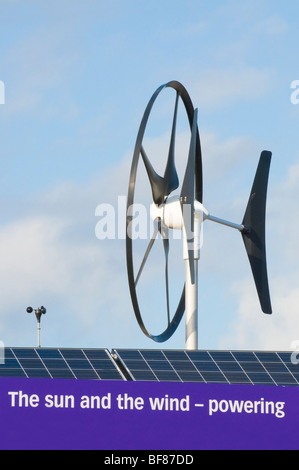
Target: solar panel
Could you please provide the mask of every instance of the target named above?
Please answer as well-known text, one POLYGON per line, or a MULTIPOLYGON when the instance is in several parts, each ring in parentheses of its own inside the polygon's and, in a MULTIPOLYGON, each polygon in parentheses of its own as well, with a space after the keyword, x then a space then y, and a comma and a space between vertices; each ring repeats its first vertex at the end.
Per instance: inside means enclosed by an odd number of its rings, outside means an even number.
POLYGON ((291 385, 299 386, 299 364, 292 363, 291 352, 253 351, 214 351, 162 350, 114 349, 110 352, 106 349, 44 348, 5 348, 5 359, 3 364, 0 363, 0 377, 25 377, 109 380, 124 380, 174 382, 224 383, 229 384, 291 385))
POLYGON ((112 380, 125 380, 125 378, 116 364, 113 360, 108 350, 104 349, 79 349, 63 348, 59 349, 51 348, 5 348, 4 353, 4 363, 0 365, 0 377, 26 377, 79 379, 112 380))
POLYGON ((161 350, 137 350, 113 349, 114 353, 132 380, 157 381, 195 382, 206 383, 220 383, 235 384, 299 386, 299 364, 293 364, 291 360, 291 352, 253 351, 215 351, 161 350))

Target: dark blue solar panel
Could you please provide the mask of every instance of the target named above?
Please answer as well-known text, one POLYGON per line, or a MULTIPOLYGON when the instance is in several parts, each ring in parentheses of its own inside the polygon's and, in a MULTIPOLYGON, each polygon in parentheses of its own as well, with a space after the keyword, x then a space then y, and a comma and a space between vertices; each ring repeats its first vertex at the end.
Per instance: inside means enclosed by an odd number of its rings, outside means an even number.
POLYGON ((291 352, 256 351, 196 351, 174 350, 128 350, 116 349, 110 354, 106 349, 38 348, 5 348, 5 359, 3 364, 0 363, 0 377, 35 377, 81 379, 108 380, 133 380, 183 382, 253 384, 266 384, 287 386, 292 385, 299 386, 299 364, 291 361, 291 352))
POLYGON ((14 358, 15 358, 15 356, 12 351, 12 350, 8 348, 4 348, 4 353, 5 359, 14 358))
MULTIPOLYGON (((148 350, 150 351, 145 350, 142 352, 142 356, 143 356, 145 360, 150 360, 157 361, 159 360, 165 362, 165 356, 162 351, 158 350, 148 350)), ((137 358, 141 358, 141 354, 138 352, 137 358)), ((124 353, 123 357, 126 358, 126 356, 124 353)))
POLYGON ((218 361, 227 361, 225 362, 231 361, 235 361, 235 359, 231 352, 227 351, 211 351, 210 354, 213 360, 218 361))
POLYGON ((80 349, 60 349, 60 352, 65 359, 85 359, 85 356, 82 350, 80 349))
POLYGON ((39 358, 35 358, 31 359, 32 358, 28 358, 22 359, 24 358, 19 358, 19 362, 24 369, 30 369, 34 368, 43 369, 44 367, 42 362, 39 358))
POLYGON ((38 350, 38 354, 41 359, 63 359, 62 355, 58 349, 45 349, 41 348, 38 350))
POLYGON ((210 354, 206 351, 202 351, 198 350, 199 351, 186 351, 187 356, 193 361, 207 361, 212 362, 213 360, 210 354))
POLYGON ((188 360, 188 357, 185 351, 183 350, 165 350, 163 352, 165 356, 168 360, 173 360, 184 361, 188 360))
POLYGON ((18 360, 15 358, 9 357, 7 358, 6 356, 5 361, 5 362, 0 364, 0 371, 1 369, 12 368, 19 368, 20 366, 18 360))
POLYGON ((258 362, 258 359, 254 352, 248 351, 235 351, 234 350, 233 355, 237 361, 242 362, 240 361, 249 362, 258 362))
POLYGON ((229 371, 225 371, 224 374, 229 383, 240 384, 246 384, 246 383, 250 384, 251 382, 251 381, 247 375, 245 373, 241 372, 229 371))
POLYGON ((96 369, 96 371, 101 380, 119 380, 123 379, 120 375, 119 371, 115 369, 111 369, 106 370, 100 369, 96 369))
POLYGON ((24 370, 20 368, 8 368, 4 369, 0 369, 0 377, 27 377, 24 370))
POLYGON ((180 382, 182 381, 180 377, 174 370, 172 371, 160 371, 158 370, 154 372, 157 378, 157 380, 167 382, 180 382))
POLYGON ((15 376, 20 377, 63 378, 105 380, 125 380, 123 375, 107 350, 85 349, 75 349, 67 348, 63 349, 49 348, 5 348, 5 359, 3 364, 0 364, 0 376, 5 377, 11 377, 15 376))
POLYGON ((180 371, 179 370, 178 375, 182 382, 204 382, 204 380, 202 376, 196 372, 190 371, 180 371))
POLYGON ((247 374, 252 383, 256 384, 257 385, 276 385, 272 378, 271 377, 267 372, 250 372, 247 374))
POLYGON ((215 362, 203 361, 194 361, 194 364, 196 368, 199 372, 210 371, 219 371, 219 368, 215 362))
POLYGON ((69 364, 68 366, 67 362, 62 359, 52 358, 44 358, 43 361, 43 363, 47 369, 69 369, 69 364))
POLYGON ((16 348, 12 350, 14 354, 18 359, 23 358, 38 358, 37 351, 36 353, 35 349, 29 348, 16 348))
POLYGON ((240 362, 240 364, 242 368, 246 373, 255 372, 265 372, 265 368, 264 367, 261 363, 257 362, 240 362))
POLYGON ((68 359, 68 361, 67 362, 71 369, 91 369, 92 367, 90 363, 90 362, 85 359, 68 359))
POLYGON ((225 378, 224 374, 220 371, 214 372, 204 371, 200 373, 206 383, 229 383, 227 379, 225 378))
POLYGON ((49 373, 50 373, 52 378, 54 379, 59 378, 72 379, 76 378, 73 372, 69 369, 60 369, 57 368, 53 369, 49 369, 49 373))
POLYGON ((158 370, 173 370, 173 368, 170 362, 161 360, 150 360, 150 359, 147 361, 149 366, 153 371, 158 370))
POLYGON ((30 378, 51 378, 51 376, 48 370, 40 368, 32 368, 34 369, 29 368, 24 370, 26 371, 25 372, 29 379, 30 378))
POLYGON ((102 359, 103 360, 110 361, 110 359, 107 355, 107 353, 105 350, 95 349, 87 349, 89 350, 84 350, 84 353, 86 357, 91 360, 98 359, 98 360, 102 359))
POLYGON ((170 362, 173 368, 178 371, 185 371, 187 370, 196 371, 196 368, 194 364, 189 360, 185 360, 181 361, 177 360, 170 361, 170 362))
POLYGON ((89 370, 85 369, 73 369, 72 371, 77 379, 99 379, 98 375, 95 373, 97 372, 92 369, 89 370))
POLYGON ((174 350, 116 350, 114 352, 127 370, 133 380, 148 380, 167 381, 172 380, 186 382, 226 383, 239 384, 299 385, 299 365, 292 363, 291 358, 291 353, 286 352, 258 351, 196 351, 174 350))
POLYGON ((242 371, 242 367, 241 366, 238 362, 228 361, 229 362, 223 361, 222 360, 217 362, 217 367, 224 372, 240 372, 242 371))
POLYGON ((134 380, 145 381, 157 381, 158 379, 158 378, 152 371, 148 370, 136 370, 132 373, 132 377, 134 377, 134 380))
POLYGON ((266 352, 257 352, 255 353, 257 358, 262 362, 280 362, 281 360, 277 353, 275 352, 268 352, 264 351, 266 352))

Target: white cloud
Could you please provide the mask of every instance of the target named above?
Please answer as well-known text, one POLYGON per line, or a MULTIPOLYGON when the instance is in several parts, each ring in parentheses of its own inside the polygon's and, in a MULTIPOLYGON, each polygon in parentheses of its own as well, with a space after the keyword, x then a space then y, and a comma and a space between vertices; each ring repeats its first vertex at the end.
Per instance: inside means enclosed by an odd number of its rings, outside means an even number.
POLYGON ((291 349, 292 342, 299 339, 299 297, 298 280, 299 276, 298 265, 298 239, 297 235, 299 230, 298 192, 299 184, 299 163, 289 167, 286 176, 275 185, 271 187, 271 177, 269 182, 270 188, 267 209, 267 245, 268 271, 273 313, 269 315, 263 314, 260 309, 257 296, 253 282, 249 275, 241 278, 231 286, 233 294, 238 300, 238 309, 231 325, 231 333, 222 341, 226 346, 247 349, 291 349))
MULTIPOLYGON (((124 252, 117 241, 113 246, 96 239, 94 229, 96 222, 94 215, 94 207, 89 206, 90 214, 86 214, 87 205, 94 203, 92 199, 82 202, 75 186, 68 186, 67 197, 56 200, 57 210, 55 215, 53 192, 46 205, 46 198, 41 199, 39 208, 29 209, 19 220, 10 222, 2 226, 0 232, 0 250, 1 260, 0 275, 1 281, 0 302, 1 306, 0 325, 0 337, 5 343, 30 345, 35 343, 33 332, 34 321, 25 315, 25 309, 30 304, 34 309, 42 304, 49 310, 42 321, 43 326, 42 340, 49 346, 62 343, 77 344, 106 343, 110 334, 112 340, 114 326, 120 315, 124 316, 128 295, 125 280, 124 252), (114 306, 116 311, 111 315, 114 306)), ((123 324, 119 334, 127 328, 123 324)))
POLYGON ((202 106, 209 106, 213 108, 226 104, 230 104, 240 100, 245 102, 262 97, 269 93, 271 89, 271 83, 273 79, 273 72, 266 68, 260 69, 246 65, 242 67, 218 68, 204 70, 198 79, 191 84, 190 88, 190 92, 193 97, 193 101, 198 103, 202 106))
MULTIPOLYGON (((25 311, 28 303, 35 307, 42 303, 48 308, 47 316, 43 319, 42 336, 48 345, 75 344, 104 344, 110 347, 139 343, 152 347, 156 345, 147 340, 139 329, 133 313, 127 284, 124 243, 116 240, 99 242, 95 235, 96 218, 95 209, 99 203, 110 203, 116 206, 118 195, 126 195, 132 155, 128 152, 121 162, 89 180, 85 185, 66 182, 47 191, 34 203, 24 200, 21 208, 12 221, 2 225, 0 233, 1 259, 0 275, 2 279, 0 329, 1 339, 12 344, 31 344, 35 342, 34 321, 26 316, 25 311)), ((295 247, 296 219, 291 224, 289 232, 284 223, 280 224, 281 236, 287 238, 277 261, 272 240, 270 249, 271 285, 273 294, 274 314, 270 317, 264 316, 260 311, 241 237, 230 233, 224 228, 208 229, 211 236, 207 241, 205 229, 203 252, 200 268, 202 277, 212 276, 215 284, 222 282, 233 289, 232 295, 239 305, 238 312, 234 317, 230 337, 221 331, 218 335, 225 347, 286 347, 293 339, 296 323, 296 304, 298 293, 294 279, 290 288, 287 281, 295 275, 293 271, 280 273, 286 283, 279 282, 276 274, 277 264, 291 248, 295 247), (232 252, 234 268, 228 264, 232 252), (242 249, 244 256, 241 261, 238 256, 242 249), (221 244, 218 238, 221 231, 221 244)), ((241 195, 234 196, 233 186, 236 170, 241 174, 244 161, 251 153, 255 159, 258 143, 245 136, 236 136, 223 140, 203 130, 202 141, 204 152, 204 178, 209 182, 211 201, 207 200, 208 208, 213 214, 233 221, 236 214, 243 214, 247 200, 241 201, 241 195), (228 209, 226 215, 220 211, 225 205, 228 209), (223 188, 232 199, 228 200, 224 195, 223 188)), ((282 199, 269 201, 268 213, 271 217, 267 229, 273 229, 276 214, 283 214, 282 222, 286 222, 285 207, 296 211, 299 171, 296 164, 278 187, 282 199)), ((149 141, 149 154, 158 163, 167 155, 168 139, 164 135, 149 141)), ((178 146, 178 165, 181 175, 185 167, 189 133, 182 133, 178 146)), ((182 347, 184 340, 176 335, 177 347, 182 347)), ((243 193, 248 197, 252 180, 243 193)), ((271 188, 271 193, 276 194, 276 188, 271 188)), ((213 298, 207 301, 213 306, 213 298)))
MULTIPOLYGON (((132 311, 127 281, 124 240, 97 240, 95 232, 97 220, 95 209, 100 203, 109 203, 115 207, 117 216, 117 198, 127 193, 132 155, 128 153, 121 162, 91 179, 84 185, 68 181, 47 190, 40 194, 38 200, 30 201, 30 196, 21 202, 7 223, 2 225, 0 232, 1 261, 0 274, 3 281, 0 296, 1 311, 0 326, 3 340, 12 344, 27 343, 32 335, 32 327, 24 312, 28 303, 34 308, 43 303, 48 310, 43 334, 48 345, 61 341, 78 343, 81 339, 86 342, 107 341, 120 344, 128 340, 122 335, 124 330, 129 339, 135 330, 139 330, 132 311), (68 324, 72 324, 73 338, 68 337, 68 324), (20 322, 22 328, 17 330, 13 328, 14 322, 20 322)), ((221 142, 214 136, 210 134, 205 138, 205 146, 211 162, 221 153, 224 159, 230 158, 230 165, 234 166, 239 153, 240 145, 248 143, 246 138, 238 137, 221 142)), ((168 140, 164 136, 151 140, 149 145, 150 154, 156 156, 167 155, 168 140)), ((182 175, 187 159, 188 135, 182 134, 178 144, 178 167, 182 175)), ((216 176, 221 180, 221 171, 226 175, 227 167, 220 165, 216 176)), ((126 217, 120 217, 124 224, 126 217)), ((144 337, 140 331, 140 340, 144 337)))
MULTIPOLYGON (((122 345, 127 341, 144 343, 151 347, 156 346, 144 338, 133 315, 129 295, 126 274, 124 243, 116 240, 99 242, 96 238, 94 230, 97 221, 94 212, 97 204, 105 201, 115 203, 119 188, 126 188, 130 161, 129 155, 123 159, 122 170, 115 175, 115 169, 111 169, 84 187, 69 183, 44 194, 34 209, 30 207, 21 219, 3 225, 0 232, 1 262, 0 275, 2 280, 0 329, 1 339, 12 344, 31 344, 35 342, 34 319, 29 319, 25 312, 28 303, 35 307, 43 303, 48 309, 47 315, 42 321, 42 336, 48 345, 59 344, 104 344, 110 347, 122 345), (72 333, 68 332, 68 324, 72 325, 72 333), (102 201, 96 197, 101 194, 102 201)), ((230 327, 232 335, 221 334, 220 346, 231 348, 286 349, 296 337, 297 309, 299 293, 295 280, 299 274, 293 270, 280 272, 273 257, 273 239, 271 243, 271 272, 270 283, 273 305, 273 316, 267 316, 261 313, 245 253, 243 261, 235 260, 235 267, 232 271, 228 264, 229 252, 233 249, 235 254, 243 249, 241 238, 238 242, 238 249, 233 248, 236 238, 223 232, 220 246, 218 241, 219 231, 216 226, 207 245, 204 241, 204 252, 200 267, 201 276, 214 276, 216 284, 225 272, 225 283, 231 284, 232 295, 240 305, 230 327), (247 267, 244 276, 243 264, 247 267)), ((269 214, 273 214, 271 207, 278 211, 295 196, 297 177, 296 166, 282 184, 284 197, 280 200, 280 206, 276 208, 276 201, 269 201, 269 214)), ((280 260, 290 247, 291 234, 296 232, 296 218, 289 226, 290 231, 285 230, 286 243, 280 248, 280 260)), ((207 150, 212 155, 221 145, 214 136, 209 136, 207 150)), ((227 146, 234 155, 238 154, 239 144, 235 145, 228 142, 227 146)), ((276 222, 271 219, 268 225, 271 229, 276 222)), ((213 306, 213 298, 208 301, 213 306)))
POLYGON ((6 72, 7 80, 7 96, 6 109, 9 114, 29 112, 37 107, 38 105, 43 104, 43 117, 48 111, 48 106, 50 110, 54 107, 45 100, 45 94, 49 91, 57 90, 57 93, 61 93, 61 88, 63 84, 70 83, 71 75, 75 70, 75 66, 78 66, 78 58, 79 54, 77 48, 75 47, 76 43, 72 45, 69 38, 72 37, 72 27, 70 24, 64 25, 56 25, 55 31, 55 35, 52 34, 53 24, 46 23, 41 27, 36 27, 19 39, 14 41, 10 45, 5 51, 3 58, 3 68, 6 72), (60 44, 64 44, 63 49, 60 44))
POLYGON ((243 168, 244 174, 249 161, 251 165, 254 158, 258 159, 260 149, 257 142, 248 136, 233 136, 224 140, 219 140, 215 134, 204 130, 201 134, 201 138, 205 178, 205 182, 214 181, 218 181, 225 177, 230 175, 234 171, 239 168, 243 168))
MULTIPOLYGON (((299 340, 298 319, 298 312, 299 292, 299 288, 291 288, 286 285, 288 279, 284 278, 280 286, 280 279, 271 279, 271 288, 273 311, 272 315, 268 315, 261 312, 252 279, 248 278, 234 283, 232 290, 234 295, 239 299, 239 306, 237 312, 230 325, 230 333, 221 339, 221 347, 234 349, 279 350, 292 350, 292 342, 299 340)), ((296 276, 298 279, 298 272, 296 276)))
POLYGON ((255 28, 256 31, 262 33, 270 35, 270 36, 275 35, 280 35, 286 32, 289 28, 288 24, 285 20, 285 19, 280 16, 276 14, 275 14, 262 21, 258 22, 258 23, 255 28))

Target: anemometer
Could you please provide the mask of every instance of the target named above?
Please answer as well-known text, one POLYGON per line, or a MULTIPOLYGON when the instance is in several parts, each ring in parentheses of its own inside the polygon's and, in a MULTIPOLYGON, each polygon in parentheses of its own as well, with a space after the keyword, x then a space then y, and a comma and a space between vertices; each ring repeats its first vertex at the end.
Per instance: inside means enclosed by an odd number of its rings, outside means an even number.
POLYGON ((203 180, 201 147, 197 121, 198 117, 198 110, 194 108, 188 93, 182 84, 176 81, 170 81, 157 89, 149 100, 141 121, 135 145, 131 167, 127 200, 126 241, 127 275, 132 303, 137 322, 144 334, 156 342, 165 342, 173 335, 185 312, 186 336, 185 345, 187 349, 197 349, 198 338, 197 327, 198 305, 198 264, 200 248, 200 230, 204 221, 209 220, 238 230, 241 234, 249 260, 262 311, 267 314, 272 314, 267 272, 265 238, 266 201, 271 152, 265 150, 261 153, 249 199, 241 224, 230 222, 210 214, 203 204, 203 180), (165 274, 166 312, 167 321, 166 328, 158 334, 152 334, 146 326, 142 316, 137 293, 137 285, 154 244, 159 238, 162 240, 165 259, 165 274), (143 141, 150 114, 157 98, 166 87, 175 90, 175 99, 168 155, 165 156, 165 170, 163 176, 158 174, 152 165, 143 141), (134 241, 132 235, 132 212, 130 208, 134 205, 137 169, 140 160, 144 165, 151 189, 152 201, 150 209, 151 217, 155 224, 155 229, 146 248, 141 264, 137 268, 134 264, 134 241), (173 229, 182 231, 183 255, 185 266, 185 282, 177 307, 173 313, 170 308, 168 274, 169 231, 173 229), (190 141, 185 170, 179 195, 173 194, 180 184, 175 161, 175 149, 178 106, 181 101, 186 112, 190 130, 190 141))

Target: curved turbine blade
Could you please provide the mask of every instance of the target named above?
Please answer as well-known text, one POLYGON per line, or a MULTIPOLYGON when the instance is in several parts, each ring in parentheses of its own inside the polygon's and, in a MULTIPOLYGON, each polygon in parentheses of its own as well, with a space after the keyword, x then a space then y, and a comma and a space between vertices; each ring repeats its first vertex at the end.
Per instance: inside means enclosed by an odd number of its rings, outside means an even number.
POLYGON ((137 284, 143 269, 155 240, 160 229, 161 222, 160 219, 157 223, 154 233, 153 233, 149 243, 146 250, 145 254, 143 258, 137 275, 135 281, 135 287, 137 284))
POLYGON ((142 145, 141 147, 141 153, 146 169, 149 179, 152 191, 153 199, 155 203, 155 204, 159 205, 163 203, 167 185, 167 183, 165 179, 157 174, 153 168, 147 156, 143 147, 142 145))
POLYGON ((166 180, 167 185, 166 192, 165 196, 168 196, 173 190, 177 189, 179 185, 179 181, 175 165, 175 136, 176 130, 177 114, 179 95, 177 91, 176 97, 174 113, 172 127, 170 143, 168 158, 164 175, 164 179, 166 180))
POLYGON ((261 306, 263 312, 268 314, 272 313, 268 281, 266 259, 265 232, 266 201, 268 178, 272 153, 264 150, 261 154, 251 192, 243 220, 242 224, 245 228, 242 235, 255 283, 261 306))
POLYGON ((183 183, 180 198, 181 205, 183 214, 184 226, 188 247, 188 253, 191 281, 193 285, 194 281, 194 211, 195 185, 195 165, 196 145, 197 123, 197 117, 198 111, 196 108, 194 111, 192 126, 191 138, 189 150, 188 160, 183 183))

